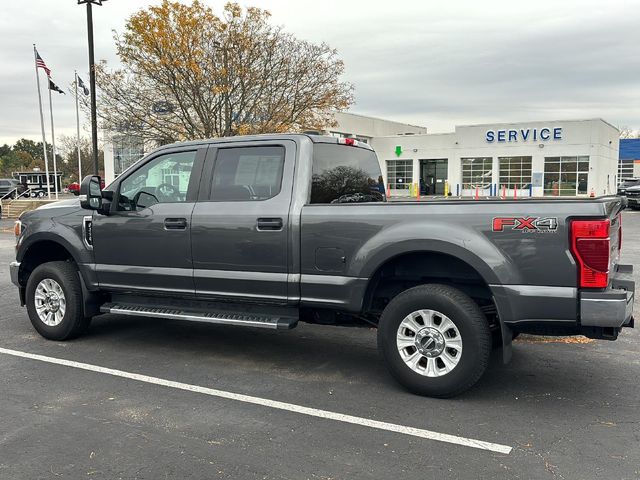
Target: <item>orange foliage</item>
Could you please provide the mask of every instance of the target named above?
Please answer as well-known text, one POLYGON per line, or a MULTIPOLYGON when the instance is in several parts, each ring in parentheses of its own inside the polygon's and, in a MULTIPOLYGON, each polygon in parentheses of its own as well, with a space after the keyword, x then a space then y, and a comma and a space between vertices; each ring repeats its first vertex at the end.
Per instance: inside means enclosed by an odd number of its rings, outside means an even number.
POLYGON ((165 0, 159 5, 140 10, 128 19, 124 33, 115 36, 117 49, 123 68, 110 72, 103 62, 98 68, 100 117, 108 130, 141 130, 145 136, 169 140, 176 140, 244 134, 293 131, 326 126, 331 122, 333 111, 346 109, 353 102, 352 85, 339 80, 345 68, 335 50, 324 44, 315 44, 298 39, 269 23, 270 15, 267 11, 253 7, 245 9, 235 3, 227 3, 220 17, 198 0, 185 4, 165 0), (156 111, 159 102, 170 107, 156 111))

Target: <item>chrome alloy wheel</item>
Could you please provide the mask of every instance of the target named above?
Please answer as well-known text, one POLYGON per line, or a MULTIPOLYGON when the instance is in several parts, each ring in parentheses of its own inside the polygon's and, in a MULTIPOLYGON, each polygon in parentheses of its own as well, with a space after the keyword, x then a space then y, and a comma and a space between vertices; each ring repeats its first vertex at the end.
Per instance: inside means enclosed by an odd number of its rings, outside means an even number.
POLYGON ((59 284, 55 280, 46 278, 37 285, 34 296, 35 308, 39 318, 45 325, 53 327, 59 325, 63 320, 66 310, 66 300, 64 292, 59 284))
POLYGON ((397 333, 397 347, 400 355, 407 366, 417 373, 429 377, 441 377, 452 371, 460 361, 462 352, 462 339, 459 331, 455 324, 445 315, 435 310, 418 310, 407 315, 399 325, 397 333))

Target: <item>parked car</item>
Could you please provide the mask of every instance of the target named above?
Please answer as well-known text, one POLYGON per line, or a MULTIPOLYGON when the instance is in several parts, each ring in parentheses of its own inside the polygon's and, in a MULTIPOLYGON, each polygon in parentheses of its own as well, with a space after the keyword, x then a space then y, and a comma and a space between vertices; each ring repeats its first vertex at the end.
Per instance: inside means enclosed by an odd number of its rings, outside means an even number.
POLYGON ((624 180, 623 180, 618 187, 617 192, 617 194, 622 196, 626 195, 626 191, 628 188, 640 185, 640 178, 629 178, 624 180))
POLYGON ((80 185, 78 182, 74 182, 70 184, 67 187, 68 192, 78 196, 80 191, 80 185))
POLYGON ((628 203, 628 207, 635 210, 640 209, 640 185, 628 187, 625 192, 627 199, 628 203))
POLYGON ((633 327, 634 266, 620 264, 622 197, 474 201, 444 198, 427 202, 386 202, 379 163, 371 146, 352 140, 298 134, 227 138, 167 145, 149 154, 102 191, 99 176, 83 179, 80 200, 64 201, 23 214, 17 227, 16 259, 10 266, 11 277, 34 328, 45 338, 61 341, 83 334, 93 316, 104 313, 287 330, 301 322, 377 328, 378 347, 392 375, 410 391, 443 398, 459 394, 474 385, 488 366, 492 343, 502 346, 504 361, 510 358, 512 337, 519 332, 549 335, 583 334, 591 338, 615 340, 623 327, 633 327))
MULTIPOLYGON (((80 192, 80 185, 78 182, 74 182, 70 184, 67 187, 68 192, 73 194, 76 196, 78 196, 80 192)), ((101 188, 105 189, 105 183, 103 179, 101 179, 101 188)))
POLYGON ((25 186, 15 179, 8 179, 0 179, 0 199, 9 198, 17 198, 21 196, 26 190, 25 186))

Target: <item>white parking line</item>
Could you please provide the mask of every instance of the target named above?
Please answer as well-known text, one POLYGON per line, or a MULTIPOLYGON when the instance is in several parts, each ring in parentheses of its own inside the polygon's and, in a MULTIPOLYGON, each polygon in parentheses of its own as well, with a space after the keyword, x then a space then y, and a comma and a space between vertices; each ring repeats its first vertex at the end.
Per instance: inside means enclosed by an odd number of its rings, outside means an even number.
POLYGON ((509 446, 488 442, 411 427, 400 425, 354 416, 277 401, 215 389, 134 373, 63 359, 14 350, 0 347, 0 353, 9 355, 83 370, 90 371, 176 389, 263 406, 310 416, 338 421, 412 436, 426 439, 458 445, 505 454, 509 454, 513 448, 509 446))

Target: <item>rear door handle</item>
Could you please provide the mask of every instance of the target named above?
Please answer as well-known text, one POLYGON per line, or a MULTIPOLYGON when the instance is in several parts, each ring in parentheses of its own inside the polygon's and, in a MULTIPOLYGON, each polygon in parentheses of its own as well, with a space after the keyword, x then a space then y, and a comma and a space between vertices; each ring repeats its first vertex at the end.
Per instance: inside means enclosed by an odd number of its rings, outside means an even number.
POLYGON ((282 230, 283 226, 283 222, 282 218, 257 218, 257 230, 262 231, 278 231, 282 230))
POLYGON ((185 230, 187 226, 187 222, 186 218, 166 218, 164 221, 165 230, 185 230))

